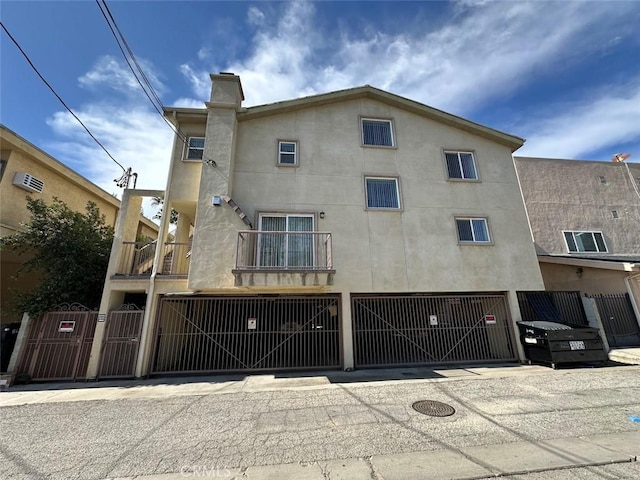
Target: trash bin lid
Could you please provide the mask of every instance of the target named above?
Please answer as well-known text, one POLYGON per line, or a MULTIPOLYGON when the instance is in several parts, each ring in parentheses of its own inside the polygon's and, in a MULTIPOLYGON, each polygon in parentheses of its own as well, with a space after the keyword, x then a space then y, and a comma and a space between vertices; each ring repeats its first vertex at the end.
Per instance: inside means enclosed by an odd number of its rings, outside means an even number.
POLYGON ((545 321, 522 321, 524 322, 519 322, 519 324, 536 328, 543 330, 549 331, 556 330, 570 330, 573 328, 567 325, 555 322, 545 321))

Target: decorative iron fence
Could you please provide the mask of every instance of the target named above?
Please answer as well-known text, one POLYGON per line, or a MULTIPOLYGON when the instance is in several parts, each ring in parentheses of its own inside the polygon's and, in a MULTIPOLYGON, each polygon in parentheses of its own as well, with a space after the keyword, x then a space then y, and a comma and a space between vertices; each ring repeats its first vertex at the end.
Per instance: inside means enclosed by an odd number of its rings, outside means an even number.
POLYGON ((156 321, 157 326, 155 350, 151 370, 154 374, 235 371, 337 368, 341 365, 339 308, 340 298, 337 294, 311 296, 273 296, 259 297, 227 296, 178 298, 170 297, 162 298, 156 321))
POLYGON ((48 312, 32 321, 18 366, 18 373, 27 375, 34 381, 54 380, 76 380, 85 378, 97 320, 97 311, 91 311, 82 305, 76 303, 59 305, 54 311, 48 312))
POLYGON ((432 364, 472 362, 512 361, 516 358, 505 295, 459 295, 443 296, 424 294, 400 295, 371 295, 353 295, 351 300, 354 338, 354 358, 356 367, 432 364))
POLYGON ((236 263, 236 270, 265 271, 278 271, 282 270, 303 271, 329 271, 333 270, 332 259, 332 244, 331 233, 325 232, 260 231, 249 231, 239 231, 238 236, 236 263))
POLYGON ((106 322, 106 330, 103 342, 99 372, 99 378, 125 378, 134 376, 139 350, 141 330, 145 311, 131 304, 125 304, 114 310, 109 312, 106 322))
POLYGON ((610 347, 631 347, 640 346, 640 326, 637 319, 629 296, 626 292, 622 294, 606 294, 594 295, 590 296, 595 300, 605 332, 610 347))
POLYGON ((519 291, 517 294, 521 315, 523 321, 535 321, 540 320, 551 321, 566 324, 573 324, 577 325, 588 326, 588 321, 584 309, 580 293, 579 291, 519 291))

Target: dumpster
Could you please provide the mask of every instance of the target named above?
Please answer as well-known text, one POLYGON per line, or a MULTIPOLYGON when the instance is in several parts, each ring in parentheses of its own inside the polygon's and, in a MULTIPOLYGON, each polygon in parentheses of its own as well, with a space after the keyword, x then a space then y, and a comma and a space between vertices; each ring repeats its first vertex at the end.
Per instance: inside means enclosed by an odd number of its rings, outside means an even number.
POLYGON ((609 359, 598 329, 576 325, 545 321, 524 321, 518 323, 521 343, 529 363, 538 363, 549 364, 554 370, 559 363, 605 362, 609 359))

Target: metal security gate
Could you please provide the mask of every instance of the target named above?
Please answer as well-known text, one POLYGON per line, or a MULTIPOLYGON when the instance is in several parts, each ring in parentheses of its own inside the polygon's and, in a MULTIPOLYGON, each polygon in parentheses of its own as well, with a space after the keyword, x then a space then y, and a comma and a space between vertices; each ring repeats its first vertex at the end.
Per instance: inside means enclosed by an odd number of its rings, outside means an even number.
POLYGON ((85 379, 97 318, 97 312, 91 311, 79 304, 64 304, 57 307, 55 311, 48 312, 34 320, 28 333, 28 338, 25 344, 18 367, 18 374, 28 375, 31 380, 38 381, 52 380, 63 381, 85 379))
POLYGON ((550 321, 560 323, 587 326, 589 325, 579 291, 518 291, 517 296, 520 310, 523 321, 550 321))
POLYGON ((516 357, 505 295, 459 295, 443 296, 423 294, 407 295, 352 295, 352 313, 354 337, 354 354, 356 367, 499 361, 515 361, 516 357))
POLYGON ((126 304, 113 311, 109 312, 106 325, 106 330, 102 350, 99 373, 99 378, 130 377, 135 376, 136 361, 138 357, 141 333, 144 315, 144 311, 132 304, 126 304))
POLYGON ((264 296, 252 297, 232 296, 165 298, 161 299, 157 322, 156 342, 151 372, 155 374, 178 373, 334 368, 341 366, 339 295, 320 295, 316 296, 264 296))
POLYGON ((605 295, 592 295, 596 303, 608 342, 611 347, 635 347, 640 346, 640 326, 636 317, 628 294, 613 294, 605 295))

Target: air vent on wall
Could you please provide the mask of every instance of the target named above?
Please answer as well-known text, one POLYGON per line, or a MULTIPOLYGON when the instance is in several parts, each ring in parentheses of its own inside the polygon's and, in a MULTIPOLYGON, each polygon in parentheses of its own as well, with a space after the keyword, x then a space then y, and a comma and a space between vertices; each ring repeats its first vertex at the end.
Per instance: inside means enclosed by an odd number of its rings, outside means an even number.
POLYGON ((17 172, 14 177, 13 184, 28 191, 42 193, 44 186, 44 182, 38 179, 27 173, 23 172, 17 172))

